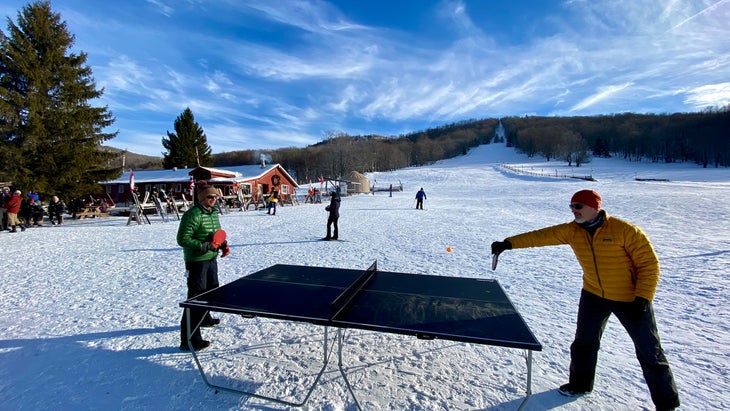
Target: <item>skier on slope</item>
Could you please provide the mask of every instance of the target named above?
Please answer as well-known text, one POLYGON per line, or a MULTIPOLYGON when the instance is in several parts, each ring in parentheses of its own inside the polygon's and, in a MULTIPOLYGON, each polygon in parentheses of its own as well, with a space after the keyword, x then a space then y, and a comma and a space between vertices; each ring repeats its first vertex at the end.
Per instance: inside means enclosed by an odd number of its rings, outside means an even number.
POLYGON ((416 209, 420 209, 423 210, 423 202, 426 198, 426 194, 423 188, 420 188, 415 197, 416 199, 416 209))
POLYGON ((610 315, 614 314, 626 330, 634 343, 636 353, 652 398, 657 410, 672 410, 679 406, 679 397, 671 370, 660 343, 652 303, 660 273, 658 258, 646 234, 638 226, 608 215, 601 207, 601 195, 593 190, 581 190, 574 194, 569 205, 574 217, 573 221, 509 237, 503 241, 491 243, 492 254, 496 255, 510 249, 547 246, 567 244, 571 246, 583 270, 583 285, 578 310, 577 327, 574 341, 571 346, 570 381, 559 388, 560 393, 567 396, 583 395, 592 392, 601 337, 610 315))

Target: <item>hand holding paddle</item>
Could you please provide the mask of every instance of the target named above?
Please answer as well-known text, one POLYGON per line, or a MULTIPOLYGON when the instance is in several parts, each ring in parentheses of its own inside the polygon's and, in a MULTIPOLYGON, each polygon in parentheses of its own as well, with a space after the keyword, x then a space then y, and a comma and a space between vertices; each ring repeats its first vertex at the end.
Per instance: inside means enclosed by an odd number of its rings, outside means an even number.
POLYGON ((506 250, 512 249, 512 244, 508 241, 496 241, 491 244, 492 256, 492 270, 494 271, 497 267, 499 255, 506 250))

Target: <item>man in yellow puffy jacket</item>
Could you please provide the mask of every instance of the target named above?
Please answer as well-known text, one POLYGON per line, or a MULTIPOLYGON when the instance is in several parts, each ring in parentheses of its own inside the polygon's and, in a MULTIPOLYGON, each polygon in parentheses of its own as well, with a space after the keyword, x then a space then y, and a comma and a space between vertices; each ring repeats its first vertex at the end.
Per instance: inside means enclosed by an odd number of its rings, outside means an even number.
POLYGON ((579 304, 576 335, 571 347, 570 381, 559 388, 561 394, 569 396, 583 395, 592 392, 601 337, 610 315, 614 314, 626 330, 634 343, 636 354, 657 410, 671 410, 679 406, 679 397, 671 370, 660 343, 652 305, 652 300, 658 283, 660 270, 657 256, 647 236, 639 227, 620 219, 608 215, 601 207, 601 195, 593 190, 581 190, 574 194, 569 205, 574 217, 574 221, 513 236, 492 244, 492 254, 498 255, 508 249, 549 246, 566 244, 571 246, 583 270, 583 285, 579 304))

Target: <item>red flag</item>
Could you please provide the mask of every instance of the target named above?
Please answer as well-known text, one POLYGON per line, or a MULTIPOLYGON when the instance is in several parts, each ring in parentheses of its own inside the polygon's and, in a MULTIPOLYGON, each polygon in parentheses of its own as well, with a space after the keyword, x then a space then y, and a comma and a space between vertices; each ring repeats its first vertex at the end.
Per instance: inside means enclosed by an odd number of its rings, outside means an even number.
POLYGON ((130 192, 134 192, 135 188, 134 179, 134 175, 133 170, 130 170, 130 178, 129 182, 130 186, 130 192))
POLYGON ((195 184, 194 179, 192 176, 190 179, 190 185, 189 187, 191 197, 194 193, 195 184))

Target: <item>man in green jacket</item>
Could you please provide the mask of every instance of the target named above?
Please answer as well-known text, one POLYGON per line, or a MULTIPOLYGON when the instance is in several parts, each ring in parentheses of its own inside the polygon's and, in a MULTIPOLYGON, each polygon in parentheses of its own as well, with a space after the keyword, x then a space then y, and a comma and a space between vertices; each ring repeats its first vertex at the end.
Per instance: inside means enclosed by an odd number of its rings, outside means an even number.
POLYGON ((601 195, 593 190, 581 190, 574 194, 569 205, 574 217, 574 221, 513 236, 492 244, 492 254, 497 255, 506 250, 517 248, 539 247, 566 244, 571 246, 583 270, 583 286, 579 303, 576 335, 572 344, 569 382, 558 389, 560 393, 567 396, 583 395, 592 392, 601 337, 611 313, 616 316, 631 338, 653 401, 657 410, 672 410, 679 406, 679 398, 671 370, 660 343, 652 305, 652 300, 658 283, 660 270, 657 256, 646 234, 638 227, 625 221, 608 215, 601 207, 601 195))
MULTIPOLYGON (((198 184, 198 202, 182 216, 177 234, 177 242, 183 249, 187 280, 187 298, 189 299, 219 286, 217 260, 219 249, 223 252, 222 257, 228 256, 230 250, 226 241, 217 247, 211 243, 214 233, 221 229, 217 210, 215 206, 218 198, 217 192, 214 187, 202 182, 198 184)), ((202 338, 199 325, 203 327, 211 327, 218 324, 220 320, 212 318, 207 311, 200 309, 190 309, 190 324, 195 330, 191 337, 192 347, 188 346, 187 336, 188 328, 187 310, 183 310, 183 314, 181 322, 181 350, 200 350, 209 346, 210 342, 202 338)))

